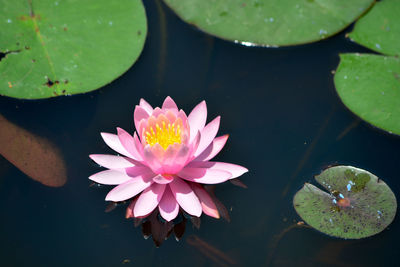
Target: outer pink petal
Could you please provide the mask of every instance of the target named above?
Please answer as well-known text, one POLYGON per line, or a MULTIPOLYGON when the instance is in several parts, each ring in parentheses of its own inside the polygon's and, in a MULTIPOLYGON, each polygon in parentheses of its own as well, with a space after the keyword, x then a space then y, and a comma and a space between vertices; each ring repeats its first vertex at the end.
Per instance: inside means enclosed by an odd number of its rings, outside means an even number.
POLYGON ((230 172, 222 170, 211 169, 203 168, 194 168, 186 167, 180 171, 177 175, 182 178, 193 182, 205 184, 215 184, 224 182, 231 178, 232 174, 230 172))
POLYGON ((159 204, 159 208, 160 214, 163 218, 169 222, 170 221, 176 218, 179 212, 179 206, 174 196, 173 195, 169 186, 167 186, 165 190, 162 198, 159 204))
POLYGON ((188 121, 190 126, 190 143, 193 141, 198 131, 201 131, 204 127, 206 122, 207 116, 207 108, 206 103, 207 102, 203 101, 197 105, 191 112, 188 117, 188 121))
POLYGON ((104 170, 106 171, 99 172, 90 176, 89 179, 95 182, 100 184, 111 185, 118 185, 126 182, 132 179, 132 177, 131 177, 126 174, 116 170, 104 170))
POLYGON ((103 167, 111 169, 121 169, 135 166, 135 165, 132 160, 129 159, 125 157, 112 155, 100 154, 93 154, 89 155, 89 157, 98 164, 103 167))
POLYGON ((218 116, 212 121, 204 127, 204 128, 201 132, 201 138, 200 143, 194 155, 196 157, 200 155, 211 143, 214 139, 218 131, 220 123, 220 116, 218 116))
POLYGON ((116 201, 114 202, 122 201, 126 200, 135 196, 141 192, 152 184, 152 182, 145 182, 142 178, 138 177, 139 178, 134 178, 129 181, 119 185, 110 191, 107 195, 105 199, 107 201, 116 201))
POLYGON ((237 178, 238 177, 247 172, 248 172, 248 169, 239 165, 229 163, 221 162, 212 162, 214 161, 203 162, 193 161, 187 165, 187 167, 192 168, 207 168, 217 170, 222 170, 230 172, 232 175, 231 179, 237 178))
POLYGON ((138 131, 139 129, 139 124, 142 119, 146 119, 150 116, 149 115, 145 109, 144 109, 140 106, 136 106, 134 112, 134 119, 135 127, 138 131))
POLYGON ((150 116, 152 114, 153 110, 152 106, 142 98, 141 100, 140 98, 140 102, 139 104, 149 115, 150 116))
POLYGON ((176 104, 173 99, 169 96, 167 96, 163 103, 162 108, 164 110, 165 110, 169 109, 175 113, 173 114, 178 114, 178 109, 176 104))
POLYGON ((184 210, 191 215, 195 216, 200 217, 200 216, 202 212, 202 208, 199 200, 193 191, 187 183, 181 179, 175 177, 174 181, 169 184, 169 186, 176 200, 180 206, 184 210))
POLYGON ((218 210, 215 204, 210 196, 204 188, 200 185, 193 183, 191 185, 195 193, 199 199, 204 213, 212 217, 219 219, 220 217, 218 210))
POLYGON ((153 183, 153 184, 142 192, 139 197, 136 203, 134 208, 134 212, 133 212, 135 217, 145 216, 151 212, 156 208, 162 197, 166 186, 165 184, 161 184, 153 183))
POLYGON ((101 135, 105 143, 111 148, 118 153, 129 157, 131 156, 122 145, 119 140, 118 136, 114 134, 101 132, 101 135))
POLYGON ((122 145, 125 149, 130 154, 132 158, 138 161, 143 161, 143 159, 140 153, 137 151, 134 138, 131 135, 121 128, 117 128, 118 133, 118 137, 122 145))
POLYGON ((222 149, 226 143, 228 139, 229 135, 222 135, 224 136, 216 137, 213 141, 199 156, 194 159, 196 161, 207 161, 215 157, 222 149))

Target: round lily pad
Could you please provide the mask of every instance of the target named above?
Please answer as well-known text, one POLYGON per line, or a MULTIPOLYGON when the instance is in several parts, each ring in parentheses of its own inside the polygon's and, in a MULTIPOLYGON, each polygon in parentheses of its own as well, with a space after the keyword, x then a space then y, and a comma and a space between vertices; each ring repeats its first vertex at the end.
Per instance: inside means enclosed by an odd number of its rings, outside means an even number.
POLYGON ((337 92, 343 103, 353 112, 358 116, 373 125, 389 132, 400 135, 400 59, 397 57, 390 57, 368 54, 340 54, 341 61, 335 74, 334 81, 337 92))
POLYGON ((384 0, 376 3, 372 9, 364 16, 358 20, 354 28, 353 32, 349 34, 350 38, 360 44, 372 50, 388 55, 400 55, 400 4, 400 0, 384 0))
POLYGON ((36 99, 87 92, 101 87, 115 79, 131 67, 141 53, 145 41, 147 30, 145 11, 141 0, 127 0, 109 1, 105 0, 87 1, 65 0, 0 0, 0 95, 26 99, 36 99))
POLYGON ((342 30, 355 20, 373 4, 374 0, 254 0, 245 1, 239 0, 222 0, 218 1, 212 0, 163 0, 171 8, 185 21, 196 26, 202 30, 218 37, 247 45, 274 46, 283 46, 307 43, 317 41, 328 37, 342 30))
POLYGON ((296 193, 293 202, 296 211, 305 222, 314 228, 326 234, 337 237, 348 239, 358 239, 374 235, 385 229, 393 220, 396 213, 397 205, 395 196, 391 190, 384 182, 374 175, 364 170, 349 166, 337 166, 326 169, 319 175, 314 178, 326 191, 320 189, 312 184, 306 183, 303 188, 296 193))

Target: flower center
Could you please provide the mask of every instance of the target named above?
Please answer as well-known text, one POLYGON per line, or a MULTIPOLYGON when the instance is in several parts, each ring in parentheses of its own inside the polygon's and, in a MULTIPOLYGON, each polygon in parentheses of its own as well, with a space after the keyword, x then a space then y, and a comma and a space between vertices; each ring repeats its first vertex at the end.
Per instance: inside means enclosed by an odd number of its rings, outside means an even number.
POLYGON ((151 146, 155 145, 156 143, 160 144, 163 148, 165 150, 167 149, 169 145, 176 143, 180 144, 181 142, 181 128, 179 124, 175 125, 175 123, 170 123, 166 124, 163 120, 162 124, 162 128, 157 122, 155 130, 151 127, 150 126, 150 130, 145 131, 145 138, 147 143, 151 146))

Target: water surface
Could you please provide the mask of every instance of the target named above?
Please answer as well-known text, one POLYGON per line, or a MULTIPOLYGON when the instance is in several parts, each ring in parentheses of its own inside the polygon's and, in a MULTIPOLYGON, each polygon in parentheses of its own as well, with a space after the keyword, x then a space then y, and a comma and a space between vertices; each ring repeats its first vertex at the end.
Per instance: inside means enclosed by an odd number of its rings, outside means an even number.
POLYGON ((165 6, 155 1, 145 1, 149 25, 149 33, 144 50, 138 61, 127 73, 104 88, 88 94, 37 101, 22 101, 0 97, 0 113, 10 121, 35 134, 48 139, 60 149, 67 166, 68 180, 65 186, 58 188, 46 187, 32 180, 4 159, 0 158, 0 207, 2 214, 0 225, 0 254, 3 266, 117 266, 121 265, 152 266, 227 266, 235 264, 239 266, 396 266, 400 225, 397 217, 389 228, 378 235, 362 240, 350 241, 332 238, 311 229, 299 228, 286 229, 300 220, 292 206, 292 195, 324 168, 332 164, 348 164, 368 170, 381 178, 399 195, 400 185, 397 168, 400 164, 400 138, 385 133, 359 120, 346 109, 336 94, 331 73, 338 65, 338 53, 351 52, 370 52, 344 38, 351 28, 332 38, 313 44, 284 48, 259 48, 242 46, 211 37, 182 22, 165 6), (133 109, 142 97, 154 106, 160 105, 168 94, 188 113, 201 100, 207 100, 209 121, 218 115, 222 115, 220 135, 230 133, 228 144, 216 159, 246 166, 250 171, 240 179, 249 187, 244 189, 225 183, 217 187, 216 194, 230 211, 231 223, 202 216, 202 226, 198 231, 188 224, 184 238, 178 243, 172 237, 157 249, 151 240, 144 240, 139 228, 134 228, 132 221, 124 220, 125 206, 120 206, 110 213, 103 212, 106 206, 104 198, 111 186, 91 187, 87 177, 101 169, 87 158, 90 153, 111 153, 100 137, 100 131, 114 132, 117 126, 133 132, 133 109))

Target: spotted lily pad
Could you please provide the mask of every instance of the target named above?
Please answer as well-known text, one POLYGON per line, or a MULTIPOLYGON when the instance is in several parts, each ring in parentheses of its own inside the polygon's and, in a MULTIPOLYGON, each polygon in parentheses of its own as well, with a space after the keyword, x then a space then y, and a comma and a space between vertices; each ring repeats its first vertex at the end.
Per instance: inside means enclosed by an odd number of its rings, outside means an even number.
POLYGON ((341 60, 335 75, 334 80, 337 92, 343 103, 353 112, 358 116, 373 125, 390 133, 400 135, 400 61, 398 57, 400 54, 400 0, 390 0, 379 2, 364 16, 356 23, 354 30, 350 35, 353 40, 371 49, 384 54, 384 56, 368 54, 343 54, 340 56, 341 60))
POLYGON ((229 40, 248 45, 275 46, 285 46, 312 42, 326 38, 342 30, 355 20, 373 4, 374 0, 257 0, 250 0, 246 1, 240 0, 163 0, 169 6, 185 21, 196 26, 207 33, 229 40))
POLYGON ((36 99, 87 92, 101 87, 115 79, 131 67, 141 53, 146 38, 147 26, 145 11, 141 0, 120 0, 116 1, 100 0, 81 1, 71 0, 0 0, 0 95, 26 99, 36 99))
POLYGON ((326 169, 319 175, 314 178, 326 191, 320 189, 312 184, 306 183, 301 190, 296 193, 293 202, 296 211, 305 222, 314 228, 322 232, 332 236, 348 239, 358 239, 374 235, 385 229, 393 220, 396 213, 397 205, 395 196, 391 190, 384 182, 374 175, 364 170, 349 166, 337 166, 326 169))

